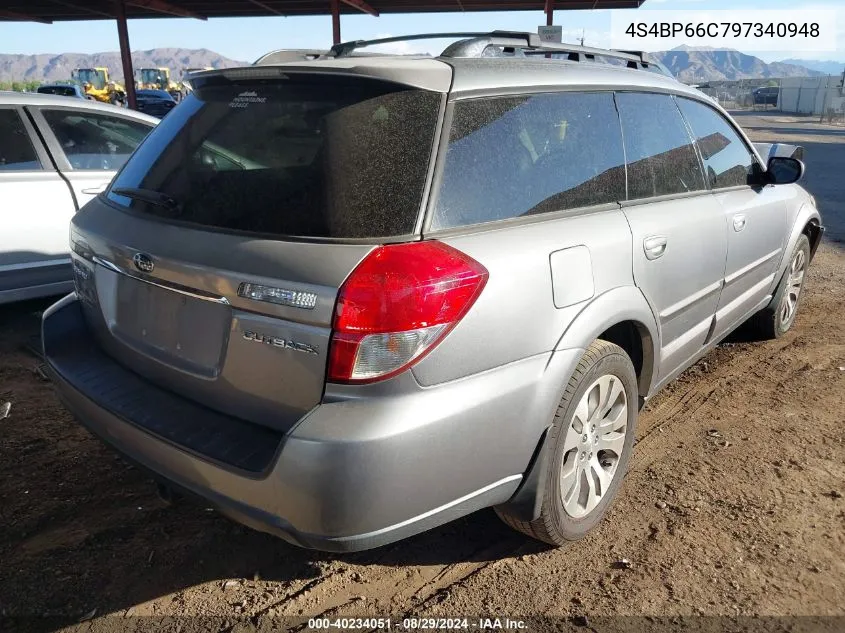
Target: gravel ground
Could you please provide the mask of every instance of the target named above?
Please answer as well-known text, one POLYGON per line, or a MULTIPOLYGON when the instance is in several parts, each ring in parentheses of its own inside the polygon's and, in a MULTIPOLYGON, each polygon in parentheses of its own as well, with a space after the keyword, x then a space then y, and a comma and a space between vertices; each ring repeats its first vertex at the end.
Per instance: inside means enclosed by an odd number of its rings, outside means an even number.
MULTIPOLYGON (((778 341, 753 345, 736 336, 716 349, 648 404, 640 419, 632 467, 607 520, 584 541, 562 549, 548 549, 511 532, 487 510, 392 546, 348 556, 304 551, 237 525, 197 504, 168 506, 159 500, 146 476, 123 462, 70 419, 39 370, 39 360, 24 347, 38 329, 37 304, 0 309, 0 403, 12 402, 8 416, 0 420, 0 630, 157 631, 248 631, 291 627, 311 616, 391 616, 395 624, 405 616, 528 618, 530 630, 738 630, 845 631, 845 423, 845 245, 829 238, 813 262, 804 301, 793 331, 778 341)), ((816 154, 808 144, 808 186, 817 196, 834 237, 839 237, 845 185, 838 171, 845 162, 845 143, 813 130, 816 154)), ((767 140, 781 124, 800 131, 801 121, 776 122, 773 117, 745 116, 740 119, 755 139, 767 140)))

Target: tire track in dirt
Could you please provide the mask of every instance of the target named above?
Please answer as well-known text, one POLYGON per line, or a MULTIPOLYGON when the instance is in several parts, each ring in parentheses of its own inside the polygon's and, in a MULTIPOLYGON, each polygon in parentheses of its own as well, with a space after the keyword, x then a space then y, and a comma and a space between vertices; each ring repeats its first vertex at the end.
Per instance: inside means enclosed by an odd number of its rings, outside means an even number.
MULTIPOLYGON (((750 373, 757 375, 759 366, 771 366, 773 360, 783 356, 784 351, 800 343, 798 335, 792 332, 779 342, 752 343, 728 343, 718 346, 706 355, 647 403, 640 415, 640 425, 636 444, 638 451, 636 459, 632 460, 632 471, 641 470, 648 459, 650 443, 654 435, 673 430, 675 425, 697 415, 702 415, 717 406, 735 378, 750 373), (689 389, 682 391, 682 387, 691 384, 689 389)), ((805 322, 804 327, 812 325, 805 322)))
POLYGON ((478 547, 468 540, 464 543, 458 542, 457 551, 453 552, 455 560, 471 562, 454 562, 442 564, 388 567, 374 563, 359 565, 336 561, 332 565, 332 572, 290 595, 251 613, 250 617, 254 620, 267 616, 295 616, 318 607, 318 615, 313 617, 360 615, 364 612, 396 613, 400 611, 409 613, 460 582, 499 560, 534 546, 515 536, 504 541, 478 547))

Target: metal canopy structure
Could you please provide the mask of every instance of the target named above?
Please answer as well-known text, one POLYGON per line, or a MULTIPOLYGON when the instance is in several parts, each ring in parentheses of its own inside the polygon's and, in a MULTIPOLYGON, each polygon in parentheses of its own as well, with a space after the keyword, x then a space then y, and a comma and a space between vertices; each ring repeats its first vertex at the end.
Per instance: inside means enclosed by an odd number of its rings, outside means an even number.
POLYGON ((381 14, 486 11, 545 11, 548 25, 553 24, 553 10, 577 10, 639 8, 646 0, 0 0, 0 22, 30 21, 48 24, 56 22, 107 19, 115 19, 117 23, 124 77, 130 107, 135 107, 134 76, 128 37, 127 18, 189 18, 203 20, 210 18, 331 15, 333 44, 341 42, 340 25, 340 14, 365 13, 376 17, 381 14))
MULTIPOLYGON (((324 15, 330 15, 332 0, 125 0, 127 18, 185 17, 201 19, 227 17, 250 17, 324 15)), ((541 11, 546 10, 546 0, 339 0, 339 13, 368 13, 373 15, 396 13, 530 10, 541 11)), ((115 18, 115 0, 0 0, 0 20, 28 20, 48 22, 115 18)), ((553 5, 556 10, 573 10, 638 8, 645 0, 554 0, 553 5)))

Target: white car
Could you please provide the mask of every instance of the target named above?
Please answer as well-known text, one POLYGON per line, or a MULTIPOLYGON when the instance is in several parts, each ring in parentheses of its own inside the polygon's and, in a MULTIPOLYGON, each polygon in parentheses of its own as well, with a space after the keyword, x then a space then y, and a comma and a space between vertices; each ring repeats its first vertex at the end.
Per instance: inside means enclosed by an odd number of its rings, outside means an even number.
POLYGON ((69 292, 73 286, 68 234, 70 218, 89 200, 105 189, 116 172, 159 120, 150 116, 95 101, 32 93, 0 92, 0 304, 69 292))

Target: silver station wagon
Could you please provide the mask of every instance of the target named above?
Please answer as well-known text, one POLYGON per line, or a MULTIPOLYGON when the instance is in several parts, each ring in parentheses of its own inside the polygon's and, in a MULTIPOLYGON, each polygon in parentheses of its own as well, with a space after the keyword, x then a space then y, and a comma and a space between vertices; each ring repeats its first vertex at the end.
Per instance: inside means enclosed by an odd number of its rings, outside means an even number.
POLYGON ((191 93, 141 144, 105 191, 74 216, 70 234, 76 290, 44 314, 42 342, 54 380, 68 407, 91 432, 155 475, 162 490, 198 494, 232 518, 305 547, 339 551, 371 549, 493 505, 508 525, 555 546, 582 537, 601 519, 619 488, 632 453, 637 417, 643 402, 747 320, 759 337, 779 337, 793 325, 808 265, 823 233, 814 199, 796 184, 804 170, 799 148, 754 147, 728 115, 704 95, 674 80, 639 54, 540 43, 534 34, 496 32, 462 38, 436 57, 368 56, 354 51, 367 43, 339 45, 318 59, 198 73, 191 93))

